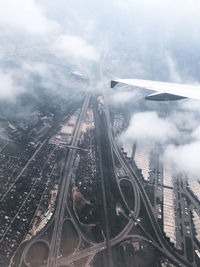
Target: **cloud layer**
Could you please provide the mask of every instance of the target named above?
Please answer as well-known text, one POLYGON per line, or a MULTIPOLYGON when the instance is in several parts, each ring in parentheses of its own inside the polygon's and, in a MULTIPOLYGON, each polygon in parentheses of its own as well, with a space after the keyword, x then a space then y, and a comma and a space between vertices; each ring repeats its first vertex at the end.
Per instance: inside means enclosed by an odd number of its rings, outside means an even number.
MULTIPOLYGON (((14 100, 19 94, 30 91, 37 86, 58 94, 77 90, 95 90, 102 91, 107 81, 114 77, 151 79, 176 82, 185 82, 196 83, 200 81, 199 71, 200 67, 200 41, 199 37, 200 25, 200 0, 170 0, 166 1, 154 0, 118 0, 104 1, 83 0, 71 1, 59 0, 55 1, 41 0, 0 0, 0 88, 0 100, 14 100), (74 70, 82 72, 89 81, 88 85, 78 84, 71 74, 74 70)), ((167 119, 163 119, 155 112, 138 113, 133 116, 123 138, 131 140, 145 140, 167 144, 176 140, 177 145, 167 147, 166 156, 172 159, 179 168, 186 166, 190 169, 198 171, 198 163, 196 159, 200 157, 198 153, 200 132, 198 127, 200 111, 199 103, 192 101, 183 101, 171 111, 167 119), (191 159, 195 158, 191 163, 187 156, 191 154, 191 159)), ((111 100, 115 105, 124 104, 132 101, 136 101, 137 97, 134 92, 126 90, 112 93, 111 100)))
POLYGON ((178 146, 172 145, 168 147, 167 148, 165 152, 165 157, 168 161, 173 163, 178 171, 183 172, 185 172, 197 179, 199 179, 200 173, 200 166, 199 162, 200 156, 200 141, 196 141, 188 144, 178 146))
POLYGON ((25 88, 16 84, 14 77, 13 78, 12 73, 5 73, 0 71, 0 84, 1 88, 0 93, 0 99, 5 100, 9 99, 13 99, 13 95, 14 96, 17 94, 21 93, 25 91, 25 88))
POLYGON ((57 23, 49 19, 45 16, 44 12, 40 6, 33 0, 8 0, 6 1, 0 0, 0 6, 1 4, 0 13, 0 27, 2 28, 4 27, 19 31, 23 31, 29 34, 45 34, 50 32, 57 27, 59 27, 57 23))
POLYGON ((71 57, 81 62, 82 59, 94 61, 98 61, 99 57, 98 51, 93 46, 89 44, 82 38, 76 36, 70 35, 61 35, 58 39, 55 44, 55 48, 59 51, 61 52, 65 55, 71 58, 71 57))
POLYGON ((130 140, 148 141, 155 142, 165 143, 165 142, 175 138, 178 134, 175 126, 170 122, 159 117, 156 112, 145 112, 143 113, 137 113, 132 116, 129 126, 125 132, 124 133, 122 137, 123 138, 130 140))

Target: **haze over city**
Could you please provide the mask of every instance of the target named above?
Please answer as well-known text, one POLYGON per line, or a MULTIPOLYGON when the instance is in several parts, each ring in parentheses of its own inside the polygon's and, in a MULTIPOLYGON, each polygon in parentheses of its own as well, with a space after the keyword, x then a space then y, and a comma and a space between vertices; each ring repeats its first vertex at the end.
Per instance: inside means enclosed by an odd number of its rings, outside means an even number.
POLYGON ((200 2, 196 0, 170 0, 166 1, 150 0, 73 1, 21 0, 0 0, 0 196, 0 266, 49 266, 171 266, 200 266, 200 176, 200 101, 189 98, 171 101, 149 101, 144 98, 148 95, 136 86, 120 83, 114 87, 110 86, 111 80, 124 79, 138 79, 183 84, 200 87, 200 2))

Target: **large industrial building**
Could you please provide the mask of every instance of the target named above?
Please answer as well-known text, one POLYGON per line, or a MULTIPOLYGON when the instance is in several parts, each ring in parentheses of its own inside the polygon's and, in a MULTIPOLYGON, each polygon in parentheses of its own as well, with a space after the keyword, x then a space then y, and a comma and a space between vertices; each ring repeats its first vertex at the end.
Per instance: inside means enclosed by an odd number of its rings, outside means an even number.
POLYGON ((200 183, 195 179, 189 179, 188 182, 188 187, 189 189, 192 193, 197 199, 199 202, 200 200, 200 183))
POLYGON ((163 228, 164 232, 169 239, 171 243, 173 243, 176 248, 177 241, 176 243, 176 234, 175 219, 175 215, 174 198, 174 194, 172 189, 168 188, 163 188, 163 228))
POLYGON ((173 188, 173 182, 172 169, 171 165, 167 164, 163 164, 163 185, 167 187, 173 188))
POLYGON ((193 210, 192 212, 193 218, 192 218, 195 230, 196 236, 195 234, 197 241, 198 239, 199 244, 200 242, 200 217, 197 213, 197 212, 193 210))
POLYGON ((140 170, 141 168, 142 175, 145 181, 149 181, 150 162, 149 155, 149 154, 143 151, 142 150, 139 145, 137 145, 135 151, 134 156, 134 160, 136 164, 136 165, 140 170))

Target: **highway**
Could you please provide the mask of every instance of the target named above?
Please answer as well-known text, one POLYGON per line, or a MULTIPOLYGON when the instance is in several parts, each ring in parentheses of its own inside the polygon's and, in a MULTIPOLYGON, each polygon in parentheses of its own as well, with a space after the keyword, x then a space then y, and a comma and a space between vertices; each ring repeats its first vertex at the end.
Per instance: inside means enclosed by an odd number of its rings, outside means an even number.
POLYGON ((69 149, 69 153, 65 163, 63 174, 62 185, 61 183, 60 190, 58 200, 57 207, 51 220, 45 228, 30 240, 25 249, 21 258, 20 267, 29 249, 37 240, 41 239, 41 237, 54 222, 54 226, 51 244, 49 244, 50 249, 49 260, 49 264, 53 264, 57 257, 59 252, 61 235, 62 233, 62 226, 63 224, 65 207, 67 208, 69 215, 68 220, 71 220, 79 236, 79 241, 81 238, 92 245, 95 243, 89 241, 84 235, 77 225, 77 224, 70 211, 67 205, 67 201, 68 191, 71 179, 71 176, 70 176, 73 165, 74 160, 76 151, 77 150, 73 148, 79 148, 74 145, 77 145, 82 124, 83 118, 87 109, 90 98, 89 94, 85 99, 75 128, 71 146, 67 146, 67 149, 69 149))
MULTIPOLYGON (((100 124, 98 116, 98 112, 97 108, 98 104, 96 101, 96 104, 94 108, 95 130, 96 128, 97 141, 99 152, 100 173, 101 181, 101 186, 103 198, 103 206, 105 218, 105 230, 107 249, 107 263, 109 267, 111 267, 113 266, 112 257, 112 253, 110 243, 110 229, 108 215, 107 203, 106 196, 105 187, 105 183, 104 179, 107 178, 104 176, 103 167, 103 155, 101 149, 102 146, 100 137, 101 133, 100 124)), ((110 166, 110 168, 113 168, 113 166, 110 166)))
MULTIPOLYGON (((104 95, 105 103, 105 114, 107 126, 108 134, 110 142, 112 149, 116 155, 122 167, 125 171, 130 179, 131 179, 131 183, 132 183, 135 195, 135 210, 134 208, 135 217, 136 219, 139 214, 140 208, 140 193, 138 189, 138 186, 134 179, 133 175, 126 166, 126 164, 125 166, 122 160, 121 162, 121 156, 119 153, 118 148, 114 139, 111 128, 112 126, 110 121, 110 117, 109 112, 108 105, 106 102, 106 98, 104 95), (117 146, 117 150, 116 148, 117 146)), ((123 158, 124 160, 124 157, 123 158)))
POLYGON ((160 228, 156 219, 153 212, 151 204, 144 188, 140 181, 140 179, 137 174, 133 168, 131 164, 129 164, 122 154, 120 149, 116 143, 116 142, 113 136, 111 128, 111 124, 109 114, 108 104, 105 102, 106 115, 109 134, 113 148, 113 150, 116 154, 121 164, 126 171, 129 177, 132 177, 136 183, 140 192, 143 201, 148 215, 155 233, 157 237, 161 247, 165 250, 165 254, 173 261, 180 265, 180 262, 188 267, 194 266, 187 261, 186 261, 171 248, 167 243, 160 228))
POLYGON ((132 214, 134 214, 134 217, 136 220, 139 214, 140 208, 140 195, 138 194, 138 190, 136 190, 136 186, 133 182, 133 181, 127 178, 121 178, 121 179, 117 181, 119 189, 120 192, 124 203, 125 204, 128 211, 132 214), (131 210, 131 209, 128 204, 124 196, 124 192, 123 194, 120 184, 121 181, 125 181, 124 180, 129 182, 130 183, 131 183, 134 193, 134 203, 135 201, 134 209, 131 210))
MULTIPOLYGON (((94 255, 106 249, 106 242, 98 244, 97 244, 93 246, 86 249, 82 250, 77 253, 72 254, 69 256, 60 260, 59 261, 59 266, 67 265, 72 264, 72 263, 88 256, 94 255)), ((145 241, 152 245, 159 250, 165 254, 165 252, 158 244, 153 242, 147 238, 144 237, 139 235, 128 235, 128 234, 123 232, 123 234, 120 234, 120 236, 116 238, 110 240, 110 243, 111 247, 112 247, 120 243, 121 242, 128 240, 137 241, 145 241)))
POLYGON ((154 195, 154 207, 156 207, 156 201, 158 186, 158 179, 159 163, 159 156, 158 149, 159 151, 158 146, 158 144, 155 149, 156 149, 155 156, 155 180, 154 195))
MULTIPOLYGON (((124 239, 133 227, 135 223, 134 220, 130 219, 128 223, 124 229, 115 238, 111 239, 110 238, 109 223, 108 219, 106 197, 104 179, 103 171, 102 166, 102 159, 103 155, 101 153, 101 144, 98 142, 100 160, 101 178, 101 183, 103 195, 103 205, 105 217, 106 227, 106 241, 99 244, 93 244, 93 246, 87 250, 84 250, 84 254, 82 251, 80 252, 75 253, 72 255, 66 258, 64 258, 59 261, 59 265, 65 264, 69 264, 69 263, 86 256, 87 255, 93 255, 95 251, 97 252, 102 250, 107 249, 108 253, 108 267, 113 266, 112 259, 111 246, 118 244, 121 240, 125 240, 124 239)), ((134 182, 131 181, 133 188, 135 192, 135 219, 136 219, 139 213, 140 207, 140 198, 139 191, 134 189, 138 187, 137 186, 134 182)), ((97 109, 94 113, 95 123, 97 131, 97 141, 98 139, 99 141, 101 132, 100 131, 99 122, 97 116, 97 109)), ((110 144, 110 149, 112 158, 113 166, 110 166, 111 168, 114 167, 114 158, 111 143, 110 144)), ((109 138, 109 143, 110 141, 110 136, 109 138)))
MULTIPOLYGON (((56 267, 57 265, 57 260, 59 252, 60 246, 60 241, 62 232, 62 228, 64 216, 64 214, 67 198, 69 187, 71 179, 71 169, 72 169, 76 151, 74 149, 70 149, 65 167, 65 169, 61 187, 60 188, 59 198, 58 200, 57 207, 55 213, 55 221, 53 233, 51 241, 49 256, 47 264, 47 267, 56 267)), ((84 116, 88 107, 90 97, 88 94, 85 98, 75 129, 71 145, 72 147, 76 147, 77 145, 80 132, 83 119, 84 116)))
MULTIPOLYGON (((191 238, 192 243, 191 248, 192 246, 193 256, 193 261, 194 263, 195 256, 194 247, 196 246, 195 241, 193 237, 193 227, 191 215, 191 211, 195 209, 195 207, 196 207, 198 212, 199 207, 198 203, 196 203, 195 199, 190 195, 190 193, 187 188, 187 184, 185 179, 180 177, 179 178, 179 190, 181 198, 180 197, 181 213, 181 218, 180 220, 182 224, 183 236, 191 238), (188 204, 186 200, 187 196, 191 202, 188 206, 188 204), (182 197, 185 196, 185 199, 182 197), (196 206, 194 205, 196 204, 198 205, 196 206)), ((186 257, 188 248, 184 238, 183 237, 184 241, 185 257, 186 257)))

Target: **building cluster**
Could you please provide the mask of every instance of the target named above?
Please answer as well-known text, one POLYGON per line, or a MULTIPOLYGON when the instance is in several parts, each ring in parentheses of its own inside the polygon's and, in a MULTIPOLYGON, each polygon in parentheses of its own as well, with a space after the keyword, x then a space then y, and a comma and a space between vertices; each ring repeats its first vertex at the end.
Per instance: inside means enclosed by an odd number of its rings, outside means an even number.
POLYGON ((105 105, 103 96, 98 96, 97 101, 97 105, 99 113, 102 114, 102 112, 106 111, 105 110, 105 105))
POLYGON ((59 132, 55 135, 51 137, 50 142, 52 144, 59 145, 57 146, 69 145, 71 142, 75 127, 75 126, 77 122, 78 116, 80 112, 80 110, 77 110, 69 119, 65 124, 63 124, 59 132))
MULTIPOLYGON (((160 260, 162 261, 160 262, 161 266, 162 267, 177 267, 175 265, 171 263, 168 259, 164 258, 160 260)), ((185 267, 187 266, 183 266, 181 267, 185 267)))
POLYGON ((188 182, 188 187, 189 189, 198 201, 200 201, 200 184, 197 180, 193 179, 189 179, 188 182))
POLYGON ((124 118, 123 114, 119 114, 115 115, 113 126, 113 129, 115 136, 118 136, 122 131, 124 127, 124 118))
POLYGON ((83 134, 87 131, 93 129, 95 125, 94 124, 94 114, 92 109, 90 108, 89 108, 86 113, 86 116, 82 126, 82 134, 83 134))
POLYGON ((127 158, 128 159, 132 159, 133 153, 133 145, 131 144, 126 144, 122 146, 122 149, 123 153, 127 158))
MULTIPOLYGON (((138 176, 141 177, 141 173, 145 183, 143 183, 153 209, 155 217, 159 219, 158 222, 168 240, 174 248, 183 252, 185 247, 188 252, 189 249, 193 250, 190 246, 188 240, 193 240, 194 235, 200 244, 200 215, 198 211, 200 200, 200 182, 196 179, 189 179, 183 174, 175 175, 173 165, 168 163, 159 161, 159 156, 162 151, 162 147, 158 146, 155 150, 149 153, 143 150, 140 144, 138 144, 134 147, 123 145, 123 152, 128 159, 133 159, 138 176), (196 210, 192 210, 194 206, 198 207, 196 210), (193 232, 191 223, 193 222, 194 230, 193 232), (186 193, 186 187, 190 191, 186 193), (193 215, 191 217, 191 210, 193 215)), ((123 177, 124 173, 120 174, 120 170, 117 169, 117 175, 123 177)), ((200 251, 196 249, 195 252, 199 258, 200 251)), ((189 254, 187 254, 189 260, 189 254)))
POLYGON ((88 108, 83 124, 81 133, 80 144, 79 143, 80 150, 77 151, 76 156, 74 160, 74 169, 73 167, 74 176, 72 179, 73 189, 73 200, 77 199, 76 195, 82 198, 84 205, 88 203, 94 203, 91 205, 87 205, 87 211, 83 212, 84 208, 80 209, 80 207, 75 205, 77 202, 73 203, 73 208, 77 210, 75 212, 82 224, 90 224, 97 220, 96 213, 97 204, 101 200, 100 191, 100 179, 98 178, 100 174, 99 165, 98 149, 95 136, 94 127, 95 129, 93 110, 88 108), (87 199, 87 201, 83 200, 87 199))
POLYGON ((53 214, 58 193, 58 189, 59 185, 55 182, 57 181, 52 179, 52 181, 49 180, 48 185, 50 186, 46 188, 44 192, 39 205, 36 211, 34 220, 33 221, 32 226, 28 233, 26 237, 26 240, 28 240, 42 230, 47 224, 51 218, 53 214), (52 188, 51 184, 53 185, 54 183, 54 187, 52 188))
POLYGON ((195 249, 195 252, 199 259, 200 259, 200 251, 197 249, 195 249))
POLYGON ((173 182, 172 169, 171 165, 167 164, 163 164, 163 185, 170 188, 173 188, 173 182))
POLYGON ((31 145, 26 145, 28 146, 24 149, 20 149, 22 150, 19 156, 13 154, 9 147, 11 147, 15 146, 15 143, 8 142, 6 148, 3 149, 0 154, 0 198, 2 197, 9 187, 15 180, 26 165, 33 154, 35 150, 35 148, 31 145))
POLYGON ((192 212, 193 217, 192 215, 192 219, 194 226, 195 230, 195 234, 196 238, 200 244, 200 217, 196 211, 194 209, 192 212))
POLYGON ((178 197, 174 190, 174 185, 173 168, 171 165, 164 163, 159 163, 158 152, 157 148, 149 153, 143 150, 138 144, 133 152, 134 157, 134 161, 138 169, 140 169, 142 175, 145 182, 150 185, 155 185, 147 188, 147 192, 150 200, 154 206, 154 210, 157 217, 160 221, 159 222, 163 227, 163 231, 175 248, 182 249, 180 239, 181 231, 178 226, 179 222, 177 219, 177 213, 178 207, 176 201, 178 197))
POLYGON ((104 99, 102 95, 100 95, 99 97, 98 95, 97 101, 98 99, 98 103, 102 105, 103 107, 105 103, 104 104, 104 99))
POLYGON ((169 239, 171 243, 173 243, 176 247, 176 233, 175 216, 175 211, 174 198, 174 194, 172 189, 167 188, 163 188, 163 228, 164 232, 169 239))
POLYGON ((149 181, 150 164, 149 156, 150 155, 141 151, 140 152, 137 146, 135 153, 134 157, 134 161, 135 161, 137 167, 140 169, 141 169, 142 175, 145 181, 149 181))
POLYGON ((7 266, 6 260, 9 260, 13 253, 25 237, 27 232, 30 230, 34 216, 38 206, 40 206, 41 214, 38 222, 42 220, 51 203, 51 190, 60 179, 60 174, 64 158, 64 155, 60 148, 54 152, 54 146, 46 143, 40 151, 33 158, 28 165, 20 175, 17 181, 13 185, 13 186, 1 202, 0 219, 0 258, 5 260, 5 266, 7 266), (45 192, 45 190, 48 184, 48 188, 45 192))
POLYGON ((37 144, 48 132, 54 119, 55 118, 53 113, 49 112, 46 116, 43 112, 39 111, 33 111, 30 116, 30 120, 26 121, 14 122, 8 122, 8 125, 6 129, 10 138, 15 141, 25 143, 25 142, 29 142, 33 144, 37 144))

